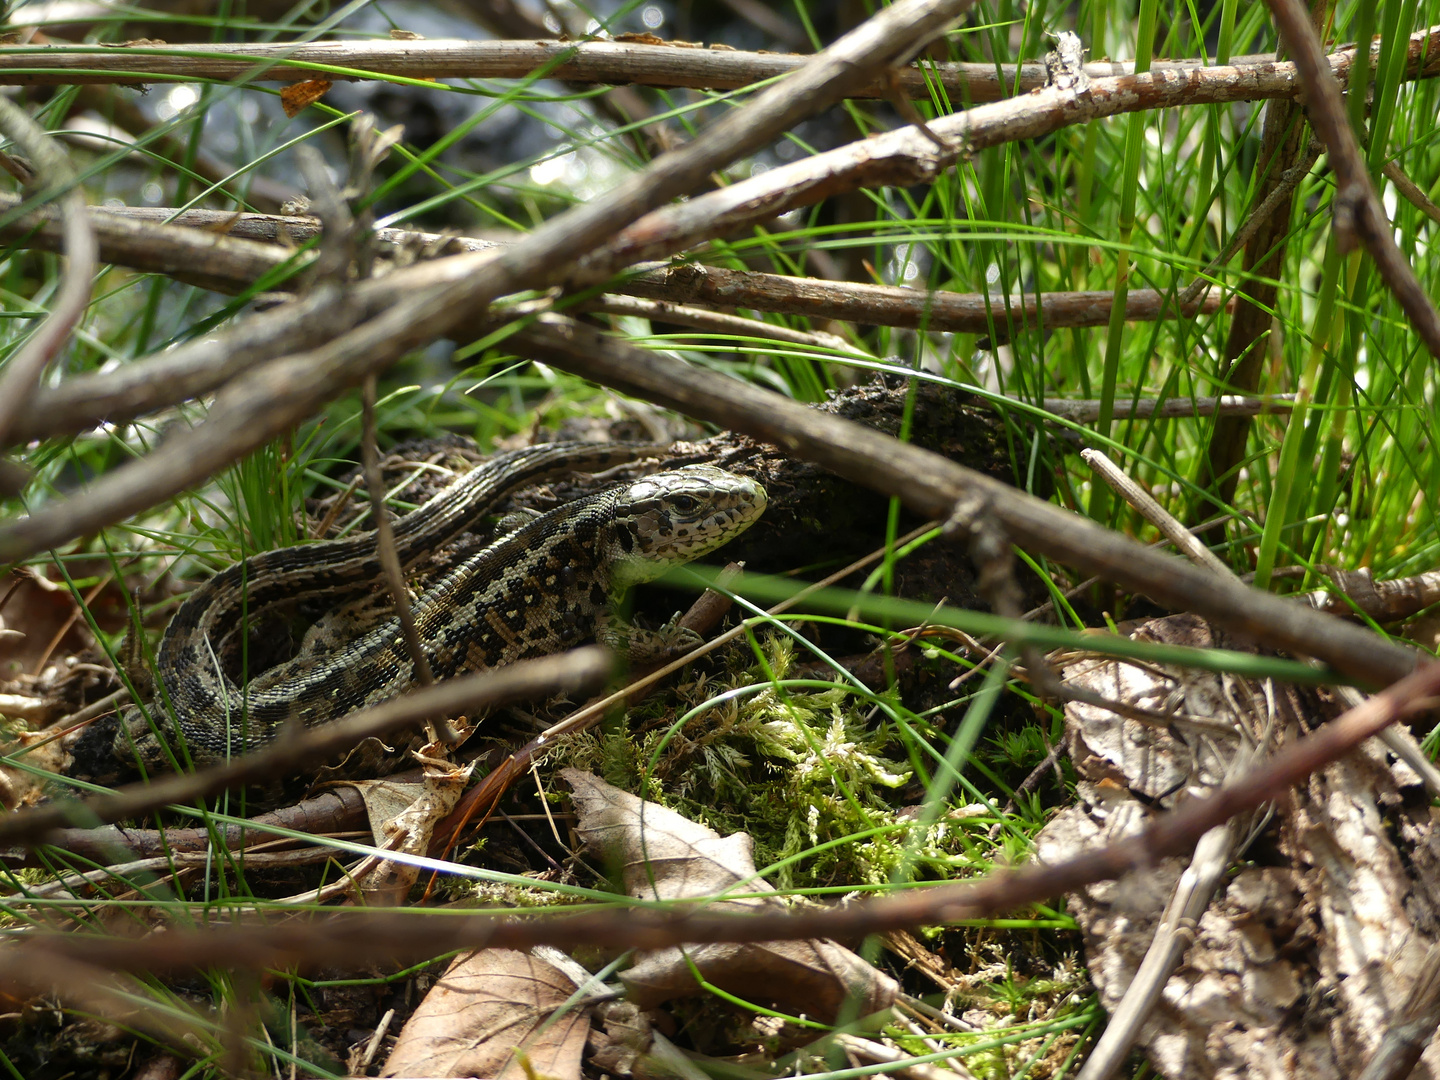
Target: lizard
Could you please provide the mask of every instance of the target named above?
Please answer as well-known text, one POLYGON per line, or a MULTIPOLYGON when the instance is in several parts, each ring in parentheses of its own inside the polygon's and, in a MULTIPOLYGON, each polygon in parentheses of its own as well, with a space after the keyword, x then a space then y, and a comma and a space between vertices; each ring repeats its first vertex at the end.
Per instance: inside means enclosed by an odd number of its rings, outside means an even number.
MULTIPOLYGON (((765 488, 752 480, 710 465, 693 465, 618 484, 519 524, 448 571, 415 601, 412 616, 436 678, 499 667, 517 660, 557 652, 595 636, 611 645, 629 640, 632 654, 656 642, 618 622, 613 611, 627 589, 720 547, 752 524, 766 508, 765 488)), ((413 664, 393 614, 320 655, 299 655, 238 686, 217 660, 248 614, 307 599, 354 593, 379 579, 380 567, 374 536, 367 534, 260 553, 219 572, 186 598, 162 636, 155 665, 165 691, 151 708, 127 707, 113 743, 116 757, 163 769, 172 756, 160 739, 178 728, 191 762, 204 764, 265 746, 290 725, 314 726, 404 693, 414 684, 413 664), (168 730, 163 702, 174 719, 168 730)), ((605 469, 655 449, 628 445, 549 444, 495 456, 395 523, 396 548, 402 564, 412 564, 495 507, 509 492, 563 472, 605 469)))

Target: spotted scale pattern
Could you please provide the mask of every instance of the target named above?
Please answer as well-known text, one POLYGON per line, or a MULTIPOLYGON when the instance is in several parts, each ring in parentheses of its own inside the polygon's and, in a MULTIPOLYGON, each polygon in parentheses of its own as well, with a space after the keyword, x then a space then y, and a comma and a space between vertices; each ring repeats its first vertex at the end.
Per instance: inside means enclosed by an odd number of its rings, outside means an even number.
MULTIPOLYGON (((558 652, 593 637, 625 590, 718 548, 751 525, 766 508, 765 490, 753 481, 711 466, 695 465, 621 484, 533 519, 455 567, 415 602, 412 615, 436 678, 498 667, 522 659, 558 652)), ((386 619, 340 649, 279 664, 240 688, 209 659, 221 620, 211 611, 191 612, 177 634, 168 629, 160 656, 173 714, 193 760, 205 763, 267 744, 288 724, 317 725, 402 694, 414 685, 413 665, 395 618, 386 619)), ((160 765, 168 758, 137 709, 116 738, 116 754, 128 760, 137 751, 147 764, 160 765)), ((351 568, 316 567, 301 585, 335 591, 335 579, 357 580, 360 566, 373 560, 373 537, 368 556, 350 541, 351 568)), ((277 551, 248 561, 250 580, 276 566, 277 551)), ((267 581, 258 590, 268 599, 280 586, 267 581)), ((233 594, 234 582, 226 582, 212 600, 233 594)), ((191 607, 207 584, 184 607, 191 607)))

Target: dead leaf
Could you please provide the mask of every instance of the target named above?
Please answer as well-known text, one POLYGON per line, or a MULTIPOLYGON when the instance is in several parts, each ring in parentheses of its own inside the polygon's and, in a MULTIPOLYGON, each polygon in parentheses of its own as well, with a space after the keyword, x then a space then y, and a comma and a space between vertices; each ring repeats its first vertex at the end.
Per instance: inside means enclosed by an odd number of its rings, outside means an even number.
MULTIPOLYGON (((376 845, 397 853, 424 856, 428 851, 435 826, 452 811, 463 793, 473 770, 473 763, 460 767, 437 755, 444 748, 433 743, 414 754, 424 766, 424 782, 418 786, 376 782, 379 792, 372 789, 368 796, 363 791, 376 845)), ((360 877, 363 894, 370 905, 392 905, 401 903, 418 877, 420 868, 406 861, 383 859, 360 877)))
MULTIPOLYGON (((1440 847, 1427 798, 1410 769, 1393 764, 1382 745, 1373 739, 1350 757, 1325 769, 1275 805, 1276 823, 1263 843, 1267 855, 1230 876, 1196 928, 1194 939, 1140 1032, 1140 1041, 1157 1073, 1172 1080, 1257 1080, 1358 1075, 1404 1002, 1432 943, 1440 939, 1440 847)), ((1205 794, 1223 774, 1222 741, 1179 723, 1168 729, 1097 717, 1092 707, 1066 707, 1067 745, 1077 754, 1079 805, 1062 811, 1037 837, 1036 859, 1052 863, 1138 832, 1154 814, 1149 802, 1177 782, 1185 797, 1205 794)), ((1069 908, 1085 934, 1087 963, 1105 1008, 1114 1008, 1133 980, 1186 859, 1171 859, 1148 871, 1087 887, 1070 898, 1069 908)), ((1235 678, 1130 665, 1123 675, 1107 660, 1089 687, 1135 705, 1256 728, 1258 716, 1245 713, 1273 700, 1274 739, 1282 744, 1320 721, 1317 704, 1235 678)), ((1193 615, 1148 621, 1136 633, 1152 640, 1234 647, 1193 615)), ((1440 1045, 1430 1045, 1415 1076, 1440 1076, 1440 1045)))
POLYGON ((14 758, 23 763, 23 768, 7 764, 0 768, 0 807, 9 812, 36 805, 54 796, 48 778, 63 772, 69 764, 70 755, 65 742, 45 732, 17 732, 13 738, 0 743, 0 754, 7 760, 14 758))
POLYGON ((334 84, 328 79, 313 79, 300 82, 283 88, 280 93, 282 107, 287 117, 292 118, 312 104, 320 100, 334 84))
MULTIPOLYGON (((745 945, 707 945, 648 953, 619 977, 642 1009, 701 991, 693 970, 713 985, 744 998, 764 1000, 792 1012, 818 1018, 832 1019, 848 1001, 857 1001, 862 1015, 890 1007, 898 988, 893 981, 847 949, 826 938, 745 945)), ((632 897, 673 901, 706 898, 724 894, 774 893, 771 887, 755 875, 752 840, 744 833, 725 837, 668 809, 632 796, 581 770, 568 769, 561 774, 571 784, 580 818, 578 829, 588 846, 619 865, 623 887, 632 897)), ((706 905, 706 911, 753 911, 784 906, 777 897, 758 896, 745 899, 714 901, 706 905)))
MULTIPOLYGON (((1066 682, 1111 700, 1169 718, 1170 725, 1142 722, 1084 702, 1066 704, 1066 745, 1078 769, 1090 781, 1110 779, 1151 800, 1168 805, 1180 791, 1202 795, 1222 780, 1228 760, 1238 744, 1237 718, 1230 698, 1234 691, 1219 674, 1194 670, 1177 671, 1105 656, 1068 664, 1061 670, 1066 682)), ((1203 648, 1218 646, 1202 620, 1189 615, 1149 621, 1131 632, 1136 640, 1203 648)))
POLYGON ((80 613, 73 594, 68 586, 51 581, 36 573, 18 571, 0 577, 0 666, 0 685, 9 691, 29 687, 25 677, 39 675, 39 665, 55 658, 78 654, 94 646, 94 639, 80 613))
POLYGON ((576 984, 559 969, 525 953, 497 948, 459 957, 424 999, 400 1034, 381 1077, 494 1077, 498 1080, 525 1080, 542 1076, 548 1080, 579 1080, 582 1054, 590 1028, 589 1007, 579 1006, 558 1012, 576 991, 576 984))

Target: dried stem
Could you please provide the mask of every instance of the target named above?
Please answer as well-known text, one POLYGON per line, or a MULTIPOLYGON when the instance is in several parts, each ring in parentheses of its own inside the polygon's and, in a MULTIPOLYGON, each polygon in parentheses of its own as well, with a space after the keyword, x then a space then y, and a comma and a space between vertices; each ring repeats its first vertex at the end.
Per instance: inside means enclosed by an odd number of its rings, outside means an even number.
POLYGON ((1343 251, 1358 238, 1373 259, 1380 274, 1432 355, 1440 360, 1440 316, 1411 267, 1395 243, 1392 226, 1375 191, 1357 139, 1347 116, 1340 88, 1305 6, 1297 0, 1267 0, 1286 50, 1292 55, 1306 93, 1307 109, 1311 122, 1328 152, 1328 160, 1338 185, 1334 203, 1334 225, 1343 251))
POLYGON ((959 498, 977 493, 1014 543, 1149 596, 1178 610, 1193 610, 1240 634, 1265 641, 1279 649, 1316 657, 1367 685, 1392 681, 1414 669, 1415 654, 1374 634, 1277 597, 1230 582, 1149 549, 1092 522, 943 458, 865 427, 826 415, 755 387, 643 350, 561 317, 550 314, 510 339, 523 353, 604 384, 770 442, 790 453, 813 460, 862 485, 898 497, 922 517, 946 519, 959 498))
POLYGON ((17 418, 24 414, 47 365, 68 338, 89 304, 98 250, 84 198, 66 157, 45 131, 9 98, 0 97, 0 132, 24 149, 38 168, 49 192, 59 193, 66 267, 51 312, 9 359, 0 378, 0 445, 6 445, 17 418))
POLYGON ((749 942, 824 937, 859 939, 871 934, 992 916, 1149 866, 1165 857, 1188 853, 1205 833, 1244 811, 1254 809, 1350 751, 1388 725, 1431 710, 1440 691, 1440 664, 1430 663, 1313 734, 1287 745, 1265 764, 1209 796, 1160 816, 1140 833, 1060 863, 997 871, 982 880, 907 891, 822 910, 741 915, 705 914, 703 907, 685 907, 667 913, 638 909, 522 919, 511 916, 460 915, 435 920, 379 911, 349 912, 321 920, 197 931, 171 928, 140 940, 72 934, 31 934, 11 952, 16 963, 44 966, 52 956, 83 956, 89 963, 122 970, 179 971, 207 968, 288 968, 352 962, 357 954, 369 955, 381 941, 387 956, 399 961, 433 956, 443 951, 483 947, 528 948, 541 943, 569 949, 604 942, 631 948, 654 949, 711 941, 749 942))
POLYGON ((144 815, 167 805, 189 803, 223 791, 284 776, 349 749, 369 737, 379 738, 435 714, 450 715, 563 693, 588 693, 599 687, 610 674, 613 660, 607 650, 591 647, 560 655, 522 662, 495 670, 459 677, 351 715, 341 720, 284 737, 262 750, 196 773, 159 778, 92 799, 64 801, 0 818, 0 845, 45 843, 48 835, 75 820, 106 823, 144 815))
MULTIPOLYGON (((345 41, 238 45, 214 44, 197 50, 177 47, 17 46, 0 51, 0 85, 130 85, 174 81, 299 81, 321 77, 335 81, 353 79, 528 78, 543 70, 546 77, 572 82, 724 90, 739 89, 781 78, 799 70, 811 57, 802 55, 699 48, 684 42, 660 45, 633 42, 533 40, 534 33, 512 33, 523 40, 345 41)), ((1048 82, 1044 63, 1009 64, 928 62, 905 65, 858 83, 846 93, 851 98, 888 98, 898 91, 920 100, 930 100, 936 84, 954 101, 987 102, 1010 96, 1015 86, 1022 95, 1048 82)), ((1092 79, 1134 73, 1131 63, 1093 62, 1083 66, 1092 79)), ((1182 72, 1207 66, 1201 58, 1154 62, 1151 69, 1182 72)), ((1274 53, 1235 57, 1236 67, 1274 64, 1274 53)))

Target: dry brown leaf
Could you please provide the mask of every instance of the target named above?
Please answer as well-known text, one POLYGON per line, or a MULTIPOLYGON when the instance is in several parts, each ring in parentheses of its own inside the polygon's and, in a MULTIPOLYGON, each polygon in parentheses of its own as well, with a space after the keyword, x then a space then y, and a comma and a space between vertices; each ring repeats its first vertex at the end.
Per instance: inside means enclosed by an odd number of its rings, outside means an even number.
MULTIPOLYGON (((1357 1076, 1403 1003, 1431 943, 1440 938, 1440 849, 1426 796, 1408 767, 1393 765, 1379 742, 1372 739, 1361 751, 1328 768, 1276 805, 1277 826, 1264 842, 1265 857, 1233 874, 1200 920, 1193 941, 1139 1035, 1155 1070, 1170 1080, 1257 1080, 1357 1076)), ((1067 740, 1083 778, 1076 791, 1081 803, 1060 813, 1037 837, 1037 859, 1053 863, 1139 831, 1155 812, 1134 793, 1164 804, 1208 791, 1223 773, 1223 740, 1178 725, 1169 730, 1096 717, 1090 706, 1066 707, 1067 740), (1182 788, 1166 799, 1166 783, 1182 788)), ((1133 979, 1186 860, 1173 858, 1148 871, 1088 887, 1072 897, 1069 907, 1085 934, 1087 963, 1104 1005, 1114 1009, 1133 979)), ((1243 712, 1268 698, 1256 685, 1200 673, 1126 666, 1128 674, 1109 669, 1087 685, 1129 703, 1256 726, 1258 719, 1243 712)), ((1230 646, 1192 615, 1148 622, 1137 632, 1150 640, 1230 646)), ((1297 736, 1302 718, 1286 696, 1276 692, 1275 738, 1282 743, 1297 736)), ((1413 1076, 1440 1076, 1440 1047, 1431 1045, 1413 1076)))
MULTIPOLYGON (((420 784, 395 784, 385 781, 355 783, 365 801, 376 846, 398 853, 421 856, 428 852, 435 826, 452 811, 463 793, 473 769, 473 763, 460 767, 437 755, 444 747, 432 743, 414 755, 424 766, 424 782, 420 784)), ((383 859, 361 877, 362 891, 370 905, 400 903, 418 878, 419 868, 409 862, 383 859)))
POLYGON ((0 744, 0 754, 7 759, 22 754, 23 769, 7 764, 0 767, 0 807, 9 812, 38 804, 54 796, 46 774, 59 775, 69 764, 70 755, 63 742, 45 732, 19 732, 13 739, 0 744))
MULTIPOLYGON (((1199 796, 1222 780, 1228 761, 1239 742, 1225 730, 1234 731, 1233 688, 1227 688, 1217 673, 1190 670, 1178 672, 1106 656, 1071 663, 1061 670, 1066 682, 1107 699, 1190 723, 1189 727, 1165 727, 1122 716, 1083 701, 1066 704, 1066 746, 1082 775, 1091 781, 1111 780, 1150 800, 1171 800, 1182 789, 1199 796)), ((1131 632, 1136 640, 1203 648, 1217 646, 1203 621, 1187 615, 1148 622, 1131 632)))
POLYGON ((307 107, 321 99, 334 84, 328 79, 311 79, 284 87, 280 93, 281 104, 286 116, 292 118, 307 107))
POLYGON ((77 605, 69 587, 49 580, 37 574, 21 572, 0 576, 0 679, 0 688, 17 691, 30 685, 29 680, 38 673, 37 666, 47 660, 78 653, 94 645, 94 640, 84 620, 78 617, 77 605))
POLYGON ((559 1080, 579 1080, 582 1052, 590 1029, 589 1008, 582 1006, 556 1013, 575 993, 576 984, 559 969, 526 953, 495 948, 459 957, 423 1001, 402 1030, 381 1077, 493 1077, 497 1080, 527 1080, 527 1076, 559 1080))
MULTIPOLYGON (((788 1011, 825 1019, 833 1018, 848 1000, 857 1000, 862 1014, 889 1008, 898 989, 893 981, 849 950, 827 939, 756 944, 752 945, 710 945, 648 953, 620 977, 636 1003, 646 1008, 700 991, 691 963, 709 983, 738 996, 773 1003, 788 1011)), ((632 897, 673 901, 705 898, 729 892, 742 894, 774 892, 768 884, 755 876, 752 839, 742 833, 724 837, 668 809, 630 795, 581 770, 568 769, 561 774, 571 784, 580 818, 578 829, 588 846, 619 865, 623 887, 632 897)), ((758 897, 709 903, 707 911, 750 911, 783 906, 777 897, 758 897)))

